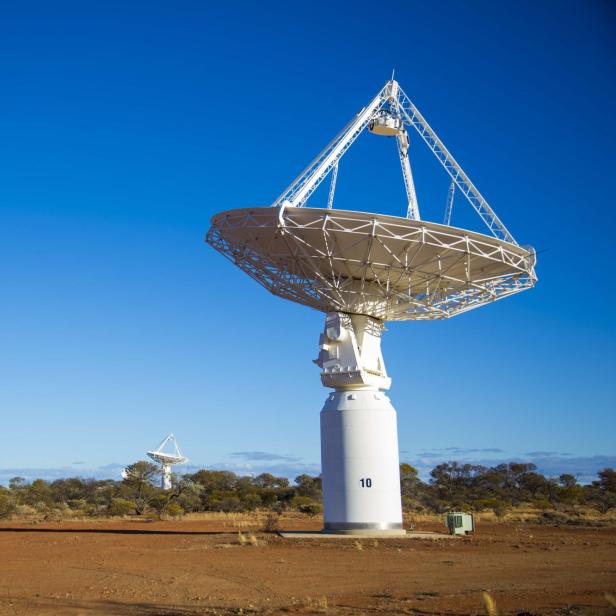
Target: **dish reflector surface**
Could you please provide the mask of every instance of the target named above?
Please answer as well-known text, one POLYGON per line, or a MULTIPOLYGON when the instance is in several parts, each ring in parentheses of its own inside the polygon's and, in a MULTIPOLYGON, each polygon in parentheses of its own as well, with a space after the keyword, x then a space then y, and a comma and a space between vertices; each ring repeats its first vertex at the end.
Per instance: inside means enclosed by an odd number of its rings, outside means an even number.
POLYGON ((177 464, 181 464, 187 461, 186 457, 173 454, 166 453, 162 453, 157 451, 148 451, 147 454, 149 457, 161 463, 177 464))
POLYGON ((341 312, 368 315, 385 321, 438 319, 447 318, 531 287, 536 283, 534 251, 490 236, 435 223, 373 213, 312 208, 282 207, 257 207, 225 211, 213 216, 206 241, 274 294, 325 312, 341 312))

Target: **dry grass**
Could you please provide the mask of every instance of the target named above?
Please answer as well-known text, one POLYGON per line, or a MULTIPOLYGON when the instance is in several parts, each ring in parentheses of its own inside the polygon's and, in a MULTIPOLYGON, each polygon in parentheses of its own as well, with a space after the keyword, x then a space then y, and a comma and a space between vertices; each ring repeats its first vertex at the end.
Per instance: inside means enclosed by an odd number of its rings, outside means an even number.
MULTIPOLYGON (((253 512, 209 512, 187 513, 181 517, 184 522, 216 522, 224 529, 248 532, 276 532, 280 527, 291 523, 291 526, 300 527, 309 519, 313 524, 316 519, 299 512, 286 512, 280 515, 267 511, 257 511, 253 512)), ((34 524, 53 521, 58 522, 72 521, 85 523, 93 521, 114 523, 121 520, 136 522, 151 522, 159 519, 158 515, 127 516, 107 517, 89 516, 80 511, 54 511, 52 516, 48 513, 36 512, 33 508, 21 506, 12 519, 34 524)), ((500 517, 490 511, 475 513, 475 523, 480 524, 484 521, 494 523, 527 522, 532 523, 541 520, 547 511, 526 505, 513 508, 500 517)), ((616 525, 616 510, 601 514, 587 507, 577 506, 567 508, 566 514, 569 518, 594 523, 616 525)), ((439 527, 444 528, 444 514, 425 513, 404 513, 405 528, 439 527)))
POLYGON ((269 512, 268 513, 263 524, 262 531, 271 533, 276 532, 280 530, 279 522, 281 517, 279 513, 269 512))
POLYGON ((238 532, 237 539, 237 543, 242 546, 248 545, 256 547, 260 545, 265 545, 265 542, 261 542, 257 540, 257 538, 254 533, 250 532, 246 535, 239 531, 238 532))
POLYGON ((317 598, 307 597, 301 602, 303 606, 309 609, 314 612, 320 612, 324 613, 328 611, 329 607, 328 600, 326 596, 322 596, 317 598))
POLYGON ((498 616, 498 611, 497 611, 495 602, 492 596, 488 592, 484 591, 482 595, 483 600, 487 616, 498 616))
MULTIPOLYGON (((492 511, 473 512, 475 522, 479 524, 483 521, 494 523, 529 522, 535 522, 541 519, 544 513, 555 510, 545 510, 527 505, 522 505, 511 509, 499 517, 492 511)), ((574 506, 567 508, 568 515, 590 522, 599 522, 611 525, 616 524, 616 510, 602 514, 591 508, 582 506, 574 506)), ((428 513, 404 513, 404 519, 405 527, 410 528, 424 525, 439 525, 445 528, 444 521, 444 514, 428 513)))

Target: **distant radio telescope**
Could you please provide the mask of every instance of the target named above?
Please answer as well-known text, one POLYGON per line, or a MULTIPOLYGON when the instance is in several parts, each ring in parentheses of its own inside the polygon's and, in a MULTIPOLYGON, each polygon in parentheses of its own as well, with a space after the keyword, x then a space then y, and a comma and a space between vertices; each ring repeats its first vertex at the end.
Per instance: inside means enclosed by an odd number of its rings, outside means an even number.
POLYGON ((402 89, 392 78, 279 197, 271 206, 242 208, 222 212, 213 216, 206 241, 274 295, 323 311, 326 317, 316 362, 321 369, 321 384, 332 389, 321 412, 321 450, 325 532, 403 534, 400 487, 396 413, 386 393, 391 385, 380 348, 385 321, 446 319, 535 286, 535 250, 519 245, 402 89), (374 135, 395 137, 406 193, 406 217, 332 209, 340 159, 366 128, 374 135), (406 127, 413 127, 451 177, 443 224, 421 220, 409 156, 410 142, 406 127), (488 228, 489 235, 450 226, 455 192, 462 193, 488 228), (308 207, 311 195, 329 174, 331 178, 326 208, 308 207))
POLYGON ((180 450, 177 440, 173 434, 169 434, 159 445, 155 450, 149 451, 146 454, 153 460, 161 464, 161 489, 168 490, 172 488, 171 481, 172 467, 176 465, 187 463, 188 458, 184 457, 180 450), (165 452, 164 449, 169 446, 173 447, 171 452, 165 452))

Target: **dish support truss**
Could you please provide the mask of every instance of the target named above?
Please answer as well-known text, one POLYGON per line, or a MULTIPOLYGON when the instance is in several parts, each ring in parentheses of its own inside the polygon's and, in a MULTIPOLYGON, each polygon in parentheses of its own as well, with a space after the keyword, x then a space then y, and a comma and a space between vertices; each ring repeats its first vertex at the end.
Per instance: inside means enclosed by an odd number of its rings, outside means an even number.
POLYGON ((338 210, 282 208, 276 216, 270 207, 228 211, 214 218, 207 236, 208 243, 275 295, 327 312, 339 312, 368 315, 381 320, 431 320, 448 318, 532 287, 536 282, 534 253, 480 234, 474 234, 437 224, 338 210), (339 247, 342 241, 346 242, 344 249, 339 247), (258 235, 259 242, 251 240, 258 235))
POLYGON ((173 433, 171 433, 160 443, 156 449, 149 453, 161 454, 167 456, 172 456, 180 460, 186 461, 187 460, 183 455, 180 449, 176 439, 173 433), (170 444, 173 449, 171 453, 164 451, 164 448, 168 445, 166 444, 170 444))
MULTIPOLYGON (((381 110, 389 108, 390 113, 398 115, 406 126, 411 126, 416 130, 450 176, 455 184, 487 226, 492 235, 507 242, 518 244, 514 238, 412 102, 400 87, 396 80, 389 80, 368 105, 361 110, 277 199, 273 205, 280 207, 291 206, 304 207, 312 194, 333 169, 337 170, 339 161, 358 137, 378 115, 381 110)), ((398 135, 398 147, 408 200, 407 218, 418 220, 419 215, 408 155, 408 148, 404 148, 403 137, 398 135)), ((330 191, 330 205, 332 200, 330 191)))

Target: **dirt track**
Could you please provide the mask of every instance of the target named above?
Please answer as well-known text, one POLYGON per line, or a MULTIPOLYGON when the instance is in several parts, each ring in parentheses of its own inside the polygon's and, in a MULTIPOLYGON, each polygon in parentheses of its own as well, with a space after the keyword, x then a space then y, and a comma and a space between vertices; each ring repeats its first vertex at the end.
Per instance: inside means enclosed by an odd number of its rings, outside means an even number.
MULTIPOLYGON (((616 594, 616 528, 550 527, 519 523, 501 524, 479 523, 477 534, 470 538, 440 541, 395 539, 363 540, 294 540, 256 532, 257 545, 240 544, 237 533, 215 521, 157 522, 67 522, 31 525, 13 522, 0 525, 0 615, 89 615, 107 614, 126 616, 221 614, 483 614, 482 591, 489 590, 502 614, 616 614, 605 599, 605 593, 616 594)), ((318 519, 301 527, 320 528, 318 519)))

